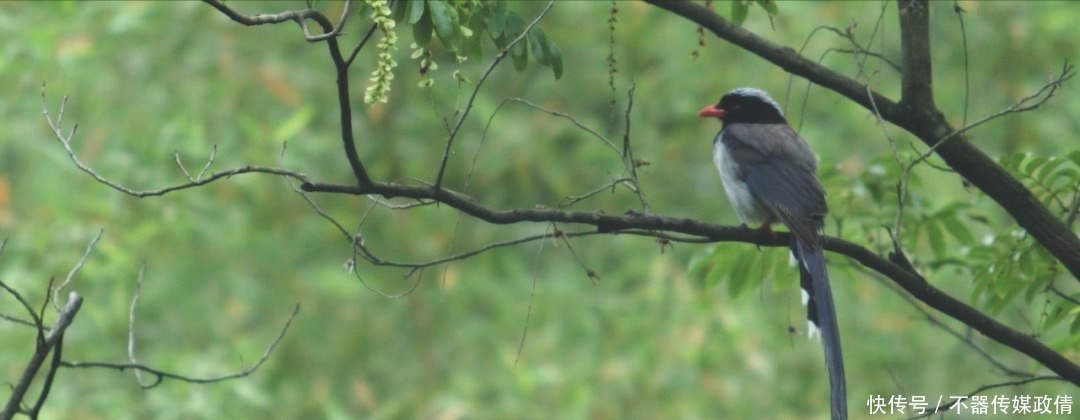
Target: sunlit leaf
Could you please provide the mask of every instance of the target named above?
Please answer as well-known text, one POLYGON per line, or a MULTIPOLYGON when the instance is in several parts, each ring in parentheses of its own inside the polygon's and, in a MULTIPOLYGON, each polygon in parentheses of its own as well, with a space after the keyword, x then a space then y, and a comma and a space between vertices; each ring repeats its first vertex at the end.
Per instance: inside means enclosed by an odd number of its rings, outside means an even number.
POLYGON ((1069 160, 1070 160, 1076 165, 1080 166, 1080 150, 1075 150, 1077 151, 1070 152, 1067 156, 1069 160))
POLYGON ((1027 162, 1024 166, 1023 171, 1028 174, 1032 174, 1037 169, 1049 160, 1049 158, 1040 156, 1041 157, 1036 157, 1029 160, 1027 162))
POLYGON ((271 137, 275 144, 283 141, 290 140, 308 126, 315 115, 316 114, 312 106, 303 106, 295 111, 287 118, 275 127, 271 137))

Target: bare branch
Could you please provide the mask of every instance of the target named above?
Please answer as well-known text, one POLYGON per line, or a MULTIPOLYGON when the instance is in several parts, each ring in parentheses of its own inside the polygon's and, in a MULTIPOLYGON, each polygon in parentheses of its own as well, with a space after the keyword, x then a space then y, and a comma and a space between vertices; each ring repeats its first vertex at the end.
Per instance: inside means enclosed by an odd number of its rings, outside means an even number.
POLYGON ((72 322, 80 309, 83 299, 77 293, 71 292, 69 296, 67 302, 60 312, 56 321, 42 340, 40 340, 31 359, 19 380, 12 389, 12 392, 6 405, 0 415, 0 419, 10 419, 20 410, 19 406, 28 390, 31 383, 43 364, 47 356, 60 341, 67 328, 72 322))
POLYGON ((825 26, 823 28, 836 34, 842 38, 846 39, 853 47, 851 50, 835 48, 832 50, 839 52, 851 54, 857 57, 861 55, 868 57, 873 57, 878 59, 899 73, 901 69, 900 66, 887 57, 880 53, 867 49, 856 40, 853 27, 849 27, 845 32, 835 27, 825 26))
POLYGON ((551 9, 554 4, 554 0, 550 0, 545 7, 524 29, 521 34, 509 42, 505 47, 500 50, 479 79, 471 93, 464 109, 458 116, 458 118, 448 135, 435 179, 433 190, 438 191, 441 189, 443 178, 448 161, 451 147, 456 136, 466 117, 469 115, 476 97, 481 87, 497 65, 505 58, 509 50, 515 45, 523 40, 527 35, 529 31, 543 19, 551 9))
POLYGON ((369 40, 372 36, 378 27, 374 22, 369 29, 365 34, 361 40, 353 50, 349 57, 345 61, 346 67, 350 67, 359 53, 369 40))
POLYGON ((564 197, 559 204, 560 207, 568 207, 608 190, 614 191, 616 186, 623 185, 632 190, 636 190, 637 188, 633 180, 629 178, 613 178, 610 182, 595 189, 581 195, 564 197))
POLYGON ((986 350, 977 344, 972 337, 964 335, 941 320, 933 313, 928 310, 916 299, 911 295, 899 289, 893 284, 888 282, 879 274, 857 265, 851 264, 851 267, 864 274, 895 293, 899 297, 920 313, 926 321, 968 346, 1005 375, 1026 378, 1034 377, 1034 374, 1016 370, 1005 365, 986 350))
POLYGON ((67 97, 62 101, 55 123, 50 115, 46 104, 45 87, 43 83, 41 95, 44 115, 52 131, 67 153, 69 157, 78 168, 99 182, 126 194, 137 197, 160 196, 171 192, 204 185, 239 174, 250 173, 265 173, 287 177, 306 182, 307 178, 304 174, 284 169, 250 165, 214 172, 203 179, 201 171, 199 178, 193 180, 188 176, 189 182, 152 190, 135 190, 108 179, 98 173, 80 160, 71 145, 71 139, 76 131, 74 127, 67 136, 62 133, 60 124, 67 101, 67 97))
POLYGON ((0 314, 0 318, 6 319, 18 323, 33 327, 41 328, 43 324, 37 313, 25 298, 17 291, 9 286, 0 279, 0 287, 13 296, 23 307, 31 317, 32 321, 27 321, 16 318, 13 316, 4 315, 0 314))
POLYGON ((350 14, 351 0, 345 0, 344 7, 337 24, 333 28, 322 34, 316 35, 311 34, 305 20, 312 18, 319 18, 326 19, 322 13, 313 9, 281 12, 276 14, 261 14, 253 16, 246 16, 228 7, 221 0, 202 0, 238 23, 248 26, 283 23, 289 21, 293 21, 299 24, 303 31, 305 39, 310 42, 317 42, 337 37, 341 32, 350 14))
MULTIPOLYGON (((138 364, 135 354, 135 336, 136 318, 135 313, 139 297, 141 293, 141 288, 146 268, 145 261, 138 273, 134 290, 129 308, 129 320, 128 343, 127 349, 129 360, 131 364, 138 364)), ((143 381, 141 375, 141 371, 137 369, 134 372, 136 381, 142 389, 148 389, 148 384, 143 381)))
POLYGON ((631 129, 631 113, 633 106, 633 99, 636 86, 636 81, 631 81, 631 85, 627 92, 628 102, 624 117, 625 119, 625 129, 623 139, 623 145, 622 156, 625 168, 629 173, 634 185, 633 192, 635 192, 644 212, 651 213, 651 211, 637 177, 637 168, 640 164, 633 156, 630 139, 631 129))
POLYGON ((522 98, 512 97, 505 100, 506 101, 520 103, 548 114, 554 116, 568 120, 577 127, 588 133, 601 141, 618 154, 622 153, 608 138, 600 134, 596 131, 580 122, 572 116, 562 112, 549 109, 522 98))
POLYGON ((1019 113, 1035 110, 1049 100, 1064 82, 1075 76, 1075 68, 1066 61, 1058 75, 1053 77, 1037 91, 1024 97, 998 112, 985 116, 949 134, 932 144, 930 148, 923 153, 911 163, 912 165, 926 159, 948 140, 955 138, 968 131, 987 122, 1010 114, 1019 113))
POLYGON ((167 378, 190 383, 213 383, 248 376, 256 371, 270 356, 285 334, 298 313, 300 306, 298 303, 275 338, 264 351, 260 358, 252 365, 233 373, 214 377, 197 378, 173 373, 134 363, 114 363, 92 362, 62 361, 60 365, 70 368, 105 368, 123 371, 128 369, 139 370, 157 376, 156 381, 148 385, 141 385, 146 389, 155 387, 167 378))
MULTIPOLYGON (((541 241, 538 245, 535 257, 528 304, 522 332, 514 362, 515 368, 520 359, 524 348, 530 322, 533 304, 535 300, 535 294, 541 258, 546 241, 541 241)), ((544 232, 545 237, 548 234, 549 230, 546 228, 544 232)), ((548 226, 554 230, 554 223, 548 226)))
POLYGON ((69 285, 75 275, 81 268, 94 248, 96 244, 101 238, 103 234, 103 229, 101 229, 95 237, 90 242, 81 258, 71 269, 63 282, 53 290, 53 299, 54 307, 58 310, 60 310, 59 303, 59 294, 65 287, 69 285))

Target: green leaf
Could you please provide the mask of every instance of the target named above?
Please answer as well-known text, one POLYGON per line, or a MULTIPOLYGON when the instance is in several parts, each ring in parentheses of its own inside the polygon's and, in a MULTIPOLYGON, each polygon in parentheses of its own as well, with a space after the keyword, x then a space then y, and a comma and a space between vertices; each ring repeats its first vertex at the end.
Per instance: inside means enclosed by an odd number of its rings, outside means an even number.
POLYGON ((419 21, 416 22, 412 27, 414 42, 419 46, 424 47, 430 44, 433 31, 433 23, 431 19, 431 13, 424 13, 419 21))
POLYGON ((778 8, 776 2, 772 0, 756 0, 756 3, 766 11, 770 15, 774 16, 778 14, 778 8))
POLYGON ((406 22, 410 24, 416 24, 422 17, 426 8, 426 2, 421 0, 415 0, 411 1, 398 1, 406 4, 405 12, 404 13, 406 22))
POLYGON ((508 11, 504 1, 496 1, 487 22, 487 32, 494 38, 498 37, 503 34, 508 16, 508 11))
POLYGON ((1026 165, 1024 165, 1024 172, 1028 174, 1032 174, 1037 169, 1049 160, 1049 158, 1039 156, 1041 157, 1036 157, 1028 161, 1026 165))
POLYGON ((455 30, 459 26, 457 11, 442 0, 428 0, 428 9, 430 13, 435 33, 443 43, 451 50, 457 50, 458 42, 455 30))
POLYGON ((926 229, 931 250, 935 258, 940 259, 945 257, 947 252, 945 239, 943 231, 940 225, 935 221, 931 221, 926 224, 926 229))
POLYGON ((406 14, 406 10, 411 2, 409 1, 394 1, 390 3, 391 11, 391 15, 392 19, 399 22, 403 20, 406 14))
POLYGON ((1079 150, 1071 152, 1067 156, 1069 160, 1070 160, 1076 165, 1080 166, 1080 150, 1079 150))
POLYGON ((464 42, 462 42, 462 50, 461 54, 476 62, 480 61, 483 57, 482 33, 483 27, 483 20, 481 15, 473 15, 467 23, 466 26, 472 31, 472 35, 464 38, 464 42))
POLYGON ((741 0, 736 0, 731 3, 731 19, 735 24, 741 25, 745 20, 747 16, 749 10, 749 6, 741 0))
POLYGON ((1036 263, 1037 256, 1030 252, 1030 248, 1027 248, 1016 253, 1013 257, 1016 258, 1016 266, 1022 275, 1013 279, 1018 280, 1029 281, 1035 278, 1037 268, 1036 263))
MULTIPOLYGON (((515 12, 510 12, 507 17, 506 26, 503 36, 503 46, 507 45, 523 33, 525 26, 524 22, 515 12)), ((524 39, 512 46, 509 51, 510 55, 513 60, 515 69, 521 71, 526 68, 528 61, 528 52, 527 43, 524 39)))
POLYGON ((547 38, 543 31, 538 27, 533 27, 528 33, 525 41, 529 42, 531 51, 533 56, 540 65, 548 66, 550 62, 547 53, 547 38))
POLYGON ((705 278, 703 283, 704 283, 705 288, 711 288, 718 284, 725 276, 726 271, 727 273, 726 265, 719 261, 717 263, 713 264, 705 278))
POLYGON ((563 62, 561 52, 558 46, 549 37, 547 45, 547 50, 552 69, 556 80, 560 79, 563 73, 563 62))
POLYGON ((955 216, 942 217, 941 222, 946 230, 961 243, 967 245, 975 244, 976 240, 968 226, 957 217, 955 216))
POLYGON ((729 267, 728 276, 728 287, 729 293, 733 296, 737 296, 743 292, 746 288, 754 279, 751 274, 752 268, 756 265, 758 254, 754 252, 741 251, 733 264, 729 267))
POLYGON ((1039 167, 1038 173, 1033 175, 1041 182, 1045 183, 1050 177, 1060 165, 1065 163, 1067 161, 1065 159, 1061 159, 1054 157, 1050 157, 1040 169, 1039 167))
POLYGON ((1076 311, 1071 311, 1070 315, 1073 316, 1073 320, 1070 326, 1070 335, 1077 335, 1080 331, 1080 316, 1077 316, 1076 311))
POLYGON ((692 278, 701 275, 704 270, 716 264, 715 260, 716 256, 715 249, 715 245, 713 249, 710 250, 706 253, 700 253, 692 256, 688 264, 687 272, 687 276, 692 278))
POLYGON ((1014 171, 1019 172, 1021 165, 1026 158, 1026 154, 1020 153, 1015 154, 1007 155, 1006 160, 1004 166, 1014 171))

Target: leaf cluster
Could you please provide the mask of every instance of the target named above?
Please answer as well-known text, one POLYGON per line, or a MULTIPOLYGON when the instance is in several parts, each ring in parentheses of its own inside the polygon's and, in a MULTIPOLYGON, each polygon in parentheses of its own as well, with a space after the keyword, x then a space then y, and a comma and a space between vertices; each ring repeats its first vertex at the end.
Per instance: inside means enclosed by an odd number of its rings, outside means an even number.
MULTIPOLYGON (((506 0, 486 1, 473 0, 461 1, 427 0, 423 1, 396 1, 391 4, 393 20, 411 25, 414 41, 420 47, 428 49, 434 38, 438 38, 443 48, 459 57, 459 62, 467 58, 478 62, 484 55, 483 40, 485 34, 499 50, 504 49, 525 32, 526 22, 517 12, 508 9, 506 0)), ((507 52, 519 72, 527 67, 530 55, 540 65, 552 68, 555 78, 559 79, 563 73, 563 60, 561 51, 558 46, 541 28, 534 26, 521 42, 514 44, 507 52)))

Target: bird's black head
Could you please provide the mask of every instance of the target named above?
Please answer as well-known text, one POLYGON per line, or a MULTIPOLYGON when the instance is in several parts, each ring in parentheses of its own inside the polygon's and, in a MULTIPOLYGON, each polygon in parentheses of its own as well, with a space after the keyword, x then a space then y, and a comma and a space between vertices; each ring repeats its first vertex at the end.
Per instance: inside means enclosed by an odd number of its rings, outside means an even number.
POLYGON ((702 117, 717 117, 727 123, 786 123, 783 112, 779 105, 762 90, 744 87, 735 89, 724 95, 717 104, 708 106, 697 114, 702 117))

